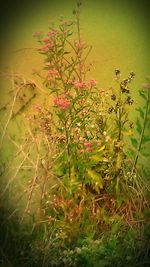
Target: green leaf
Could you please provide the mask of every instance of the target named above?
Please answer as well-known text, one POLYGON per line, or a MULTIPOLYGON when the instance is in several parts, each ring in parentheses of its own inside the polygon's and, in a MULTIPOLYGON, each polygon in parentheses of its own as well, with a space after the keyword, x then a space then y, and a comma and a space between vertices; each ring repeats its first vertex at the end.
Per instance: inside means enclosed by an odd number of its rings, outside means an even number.
POLYGON ((119 208, 122 204, 125 198, 125 196, 124 196, 120 193, 118 194, 117 195, 117 204, 119 208))
POLYGON ((147 122, 147 127, 149 130, 150 126, 150 122, 147 122))
POLYGON ((100 174, 99 175, 96 171, 89 169, 87 169, 88 176, 92 179, 92 185, 94 182, 94 184, 99 186, 100 189, 103 189, 103 180, 100 174))
POLYGON ((116 162, 116 169, 120 169, 122 167, 123 157, 122 153, 118 153, 117 155, 116 162))
POLYGON ((111 233, 113 235, 117 233, 120 227, 120 224, 117 222, 116 222, 112 224, 111 233))
POLYGON ((74 32, 71 32, 67 34, 67 37, 71 36, 73 33, 74 32))
POLYGON ((137 119, 136 124, 136 129, 139 134, 141 134, 142 130, 142 127, 140 122, 139 119, 137 119))
POLYGON ((116 186, 116 194, 119 195, 120 195, 120 182, 119 184, 120 180, 120 177, 117 177, 116 186))
POLYGON ((144 112, 142 108, 140 107, 136 109, 140 114, 141 118, 144 119, 144 112))
POLYGON ((79 183, 77 181, 70 189, 70 190, 72 194, 75 193, 79 186, 79 183))
POLYGON ((66 84, 66 88, 68 89, 72 88, 72 84, 68 84, 70 83, 66 84))
POLYGON ((106 158, 102 156, 97 154, 98 155, 92 155, 91 158, 94 162, 95 163, 104 162, 102 161, 106 162, 107 159, 106 158))
POLYGON ((140 158, 140 165, 144 167, 142 168, 146 168, 147 167, 149 163, 149 159, 143 156, 143 157, 140 158))
POLYGON ((150 153, 145 152, 141 152, 142 156, 146 157, 150 157, 150 153))
POLYGON ((105 149, 105 145, 104 145, 97 151, 99 152, 104 150, 105 149))
POLYGON ((144 135, 142 139, 142 144, 146 144, 145 143, 150 141, 150 136, 146 136, 144 135))
POLYGON ((100 267, 98 266, 104 267, 108 266, 109 262, 109 260, 105 259, 101 259, 97 261, 95 259, 94 266, 96 267, 100 267))
POLYGON ((146 92, 143 90, 139 90, 139 93, 142 98, 147 99, 146 96, 146 92))
MULTIPOLYGON (((132 147, 132 150, 133 150, 134 154, 133 154, 135 156, 137 155, 139 158, 142 158, 142 156, 143 154, 141 153, 142 148, 144 152, 144 149, 142 147, 140 151, 137 148, 132 147)), ((144 157, 143 158, 144 158, 144 157)))
POLYGON ((50 95, 56 93, 57 93, 62 89, 56 88, 52 89, 51 88, 50 95))
POLYGON ((130 139, 133 146, 134 147, 136 148, 138 143, 136 138, 131 137, 131 139, 130 139))

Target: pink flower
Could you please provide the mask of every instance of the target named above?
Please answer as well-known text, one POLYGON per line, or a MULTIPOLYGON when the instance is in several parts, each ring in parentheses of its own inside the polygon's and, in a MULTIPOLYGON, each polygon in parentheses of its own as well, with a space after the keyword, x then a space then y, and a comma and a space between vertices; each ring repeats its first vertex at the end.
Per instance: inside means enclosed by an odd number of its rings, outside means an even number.
POLYGON ((55 76, 59 77, 60 75, 57 69, 56 68, 52 68, 54 69, 49 70, 47 75, 48 77, 55 76))
POLYGON ((86 44, 83 42, 77 40, 77 41, 74 42, 76 48, 79 50, 86 48, 86 44))
POLYGON ((46 34, 50 37, 54 37, 60 32, 56 29, 54 29, 46 34))
POLYGON ((101 143, 101 141, 97 140, 96 141, 96 145, 100 145, 101 143))
POLYGON ((48 52, 49 50, 50 49, 46 46, 44 46, 38 49, 43 52, 48 52))
POLYGON ((35 106, 35 110, 38 112, 40 112, 42 108, 39 104, 36 104, 35 106))
POLYGON ((92 147, 87 147, 86 150, 86 152, 90 152, 92 149, 92 147))
POLYGON ((85 142, 84 145, 86 148, 91 146, 91 142, 89 141, 90 142, 85 142))
POLYGON ((69 79, 67 82, 67 84, 73 84, 73 80, 69 79))
POLYGON ((92 145, 91 141, 87 141, 89 142, 84 142, 84 144, 83 144, 85 148, 85 152, 90 152, 92 149, 92 145))
POLYGON ((92 78, 89 82, 90 87, 91 86, 95 86, 97 83, 97 81, 93 79, 92 78))
POLYGON ((49 42, 48 42, 46 46, 46 47, 51 48, 53 47, 53 44, 49 42))
POLYGON ((82 89, 87 87, 86 83, 82 81, 77 80, 73 82, 74 87, 78 89, 78 88, 82 89))
POLYGON ((54 99, 54 104, 60 108, 62 110, 63 110, 67 109, 70 103, 70 101, 66 99, 65 99, 58 98, 54 99))
POLYGON ((71 96, 71 92, 68 90, 64 95, 64 99, 66 97, 70 97, 71 96))
POLYGON ((63 94, 58 97, 54 99, 54 104, 60 108, 62 110, 63 110, 67 109, 70 104, 70 100, 68 98, 69 95, 68 92, 64 94, 63 94))
POLYGON ((48 52, 51 47, 52 49, 53 45, 53 44, 49 42, 48 43, 40 48, 38 49, 43 52, 48 52))
POLYGON ((63 19, 61 25, 64 26, 68 26, 72 25, 72 21, 66 20, 63 19))
POLYGON ((70 101, 68 100, 64 100, 61 105, 60 109, 65 110, 63 109, 67 109, 70 103, 70 101))
POLYGON ((36 31, 35 33, 34 31, 33 37, 39 37, 40 36, 42 32, 40 31, 36 31))
POLYGON ((31 115, 29 115, 28 117, 27 115, 27 120, 29 121, 33 121, 31 120, 33 119, 31 115))
POLYGON ((49 38, 44 38, 46 39, 43 39, 44 44, 45 43, 49 43, 50 42, 49 38))

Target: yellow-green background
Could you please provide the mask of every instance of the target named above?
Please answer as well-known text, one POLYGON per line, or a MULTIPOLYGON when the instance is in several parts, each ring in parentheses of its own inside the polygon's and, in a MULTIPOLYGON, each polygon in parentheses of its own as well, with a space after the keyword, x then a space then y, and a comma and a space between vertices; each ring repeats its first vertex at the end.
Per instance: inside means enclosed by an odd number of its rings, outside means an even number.
MULTIPOLYGON (((120 68, 125 75, 131 70, 134 70, 136 77, 135 85, 137 85, 136 90, 144 80, 149 73, 150 63, 149 59, 150 53, 149 51, 150 43, 149 23, 150 21, 148 12, 149 6, 146 1, 129 1, 109 0, 101 1, 83 0, 83 3, 81 13, 81 27, 83 38, 94 47, 90 56, 90 60, 93 65, 92 77, 94 75, 99 82, 100 86, 107 85, 111 85, 113 78, 113 72, 115 68, 120 68)), ((39 1, 30 1, 16 1, 7 6, 4 10, 5 14, 2 20, 2 54, 3 61, 5 66, 11 66, 12 69, 19 71, 30 76, 32 67, 37 67, 39 56, 31 50, 22 51, 14 53, 14 51, 23 48, 35 47, 37 45, 32 36, 34 31, 42 30, 46 31, 50 21, 55 21, 62 15, 66 18, 72 19, 72 11, 75 6, 76 2, 75 0, 39 1)))
MULTIPOLYGON (((126 0, 128 1, 110 0, 96 1, 88 0, 84 0, 82 5, 81 14, 81 32, 84 40, 93 47, 88 61, 92 63, 91 78, 97 79, 99 87, 104 87, 115 86, 114 79, 114 69, 120 68, 124 77, 132 70, 137 74, 132 86, 132 93, 138 104, 142 103, 138 97, 138 90, 145 79, 150 73, 150 54, 149 50, 150 44, 150 34, 149 27, 150 23, 149 12, 149 5, 146 1, 126 0)), ((1 8, 1 54, 0 67, 2 73, 13 71, 22 74, 27 78, 32 78, 32 68, 41 68, 42 64, 42 57, 33 49, 37 47, 37 43, 33 36, 33 32, 41 30, 47 32, 49 23, 53 21, 57 22, 61 15, 68 19, 74 18, 72 12, 76 4, 76 0, 38 1, 31 1, 6 1, 1 8)), ((8 93, 10 86, 2 78, 0 89, 0 105, 3 106, 7 102, 9 97, 8 93)), ((11 154, 13 147, 7 142, 7 147, 3 147, 1 154, 4 158, 8 153, 11 154)), ((14 123, 10 128, 11 134, 18 132, 14 123)), ((19 138, 23 131, 20 119, 19 138)), ((39 101, 35 99, 34 102, 39 101)))
MULTIPOLYGON (((120 68, 124 78, 132 70, 137 74, 132 86, 133 88, 132 92, 136 100, 141 101, 138 97, 138 91, 148 75, 150 75, 150 32, 149 28, 150 22, 148 1, 128 0, 98 0, 83 0, 81 11, 81 30, 83 39, 93 48, 88 61, 92 63, 91 78, 97 79, 99 87, 108 87, 114 85, 114 69, 120 68)), ((38 45, 32 34, 36 31, 47 31, 50 22, 57 22, 61 15, 68 19, 73 19, 72 12, 76 5, 76 0, 34 0, 10 1, 6 0, 1 7, 1 14, 0 18, 1 24, 1 49, 0 68, 2 72, 6 72, 13 71, 22 74, 27 78, 32 78, 32 68, 40 69, 42 65, 42 58, 34 49, 38 45)), ((4 106, 8 99, 8 91, 10 88, 1 81, 0 94, 0 105, 4 106)))

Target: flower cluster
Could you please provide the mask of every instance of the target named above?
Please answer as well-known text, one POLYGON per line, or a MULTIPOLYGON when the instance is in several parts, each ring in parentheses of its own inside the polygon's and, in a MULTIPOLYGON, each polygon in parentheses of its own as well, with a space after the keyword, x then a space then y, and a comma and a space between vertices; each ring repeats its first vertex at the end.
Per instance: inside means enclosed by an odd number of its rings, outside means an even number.
POLYGON ((82 89, 87 87, 87 84, 83 81, 77 80, 73 82, 74 87, 77 89, 82 89))
POLYGON ((38 112, 40 112, 42 110, 42 106, 40 104, 36 104, 35 106, 35 110, 38 112))
POLYGON ((66 93, 67 94, 63 94, 59 96, 54 99, 54 105, 55 105, 61 109, 61 110, 65 110, 69 107, 70 103, 70 100, 68 98, 68 94, 66 93))
POLYGON ((85 43, 77 40, 74 42, 76 48, 79 50, 85 49, 87 47, 85 43))
POLYGON ((40 43, 44 44, 42 45, 43 46, 38 49, 38 50, 43 53, 46 53, 50 51, 54 46, 55 44, 56 46, 55 40, 58 33, 59 33, 57 29, 53 29, 53 30, 47 33, 47 36, 49 37, 44 37, 46 38, 42 39, 41 33, 42 32, 38 31, 33 34, 34 37, 39 38, 40 38, 40 43))
POLYGON ((85 150, 85 152, 90 152, 92 149, 92 142, 90 141, 83 143, 85 150))
POLYGON ((47 36, 52 37, 54 37, 60 32, 56 29, 52 29, 51 31, 47 33, 47 36))
POLYGON ((92 86, 96 86, 97 82, 96 80, 92 79, 91 79, 88 84, 88 85, 92 87, 92 86))
POLYGON ((55 68, 51 68, 53 69, 49 70, 47 76, 50 78, 59 77, 60 75, 57 69, 55 68))
POLYGON ((40 49, 39 47, 39 51, 45 53, 50 52, 48 51, 54 47, 54 45, 53 41, 49 38, 44 38, 42 41, 43 45, 40 49))
POLYGON ((102 143, 98 140, 97 139, 94 143, 93 140, 88 140, 90 141, 83 142, 84 150, 84 152, 88 153, 88 152, 92 151, 92 149, 96 146, 98 146, 102 143))
POLYGON ((92 79, 87 83, 84 81, 76 80, 73 82, 72 83, 74 87, 74 88, 79 89, 92 88, 90 87, 96 86, 97 83, 96 80, 92 79))
POLYGON ((42 33, 41 31, 36 31, 35 33, 34 31, 33 37, 40 37, 42 33))

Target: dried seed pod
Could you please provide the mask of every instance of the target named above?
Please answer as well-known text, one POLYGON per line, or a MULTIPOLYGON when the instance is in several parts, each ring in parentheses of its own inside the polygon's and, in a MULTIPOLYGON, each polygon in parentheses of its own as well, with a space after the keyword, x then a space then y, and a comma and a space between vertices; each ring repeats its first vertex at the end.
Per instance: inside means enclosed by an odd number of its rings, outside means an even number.
POLYGON ((134 78, 135 76, 135 74, 132 70, 130 73, 131 78, 134 78))
POLYGON ((120 70, 118 69, 115 70, 115 75, 117 76, 121 74, 120 70))
POLYGON ((114 93, 112 96, 111 94, 111 98, 114 102, 116 99, 116 95, 114 93))
POLYGON ((114 108, 113 107, 109 107, 108 110, 108 112, 109 114, 113 112, 114 108))
POLYGON ((128 89, 126 89, 126 93, 129 94, 130 92, 130 90, 128 89))
POLYGON ((121 105, 120 101, 117 101, 116 106, 116 108, 119 108, 121 105))
POLYGON ((134 127, 134 126, 133 122, 131 122, 130 121, 129 126, 132 130, 134 127))
POLYGON ((132 105, 134 101, 129 95, 126 100, 126 103, 130 105, 132 105))

